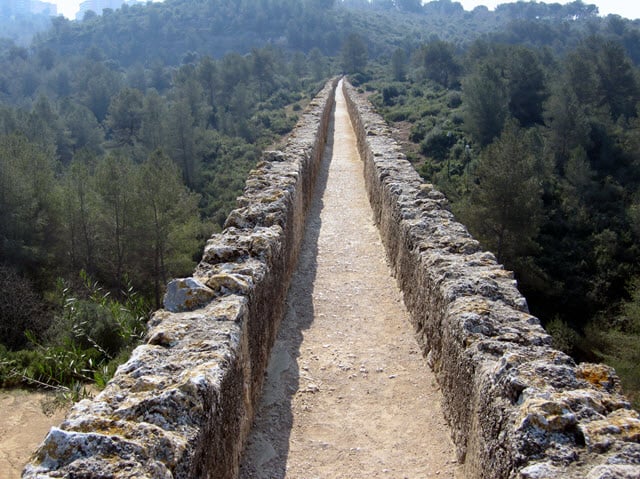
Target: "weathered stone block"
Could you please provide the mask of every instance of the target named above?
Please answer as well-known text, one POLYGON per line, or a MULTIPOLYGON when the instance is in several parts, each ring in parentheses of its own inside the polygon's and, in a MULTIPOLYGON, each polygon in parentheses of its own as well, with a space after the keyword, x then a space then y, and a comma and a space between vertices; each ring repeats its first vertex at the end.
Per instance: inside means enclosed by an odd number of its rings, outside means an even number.
POLYGON ((215 295, 214 291, 197 280, 193 278, 182 278, 176 279, 169 282, 164 298, 164 308, 172 312, 188 311, 196 309, 203 306, 210 301, 215 295))

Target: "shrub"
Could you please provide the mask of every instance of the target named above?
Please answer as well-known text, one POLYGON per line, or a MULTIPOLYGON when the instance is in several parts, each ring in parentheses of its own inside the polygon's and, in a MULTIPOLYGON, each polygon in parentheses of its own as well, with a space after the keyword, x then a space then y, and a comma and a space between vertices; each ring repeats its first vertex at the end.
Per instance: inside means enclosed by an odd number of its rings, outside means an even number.
POLYGON ((68 390, 75 382, 93 382, 93 369, 101 361, 100 352, 93 348, 85 349, 80 348, 70 342, 66 344, 54 347, 44 347, 40 346, 33 350, 24 350, 13 352, 5 350, 0 352, 0 386, 5 387, 12 387, 23 385, 38 387, 48 387, 61 390, 68 390))
POLYGON ((407 119, 409 114, 405 111, 393 111, 395 112, 390 112, 386 115, 386 119, 393 122, 396 121, 403 121, 407 119))
POLYGON ((448 95, 447 102, 447 106, 451 108, 455 108, 459 107, 462 103, 462 98, 459 92, 453 92, 448 95))
POLYGON ((140 340, 145 332, 149 309, 146 301, 136 293, 127 281, 127 288, 121 292, 122 300, 117 300, 82 273, 85 289, 82 297, 76 294, 60 280, 58 284, 61 309, 49 333, 49 345, 42 344, 33 334, 27 333, 33 349, 14 352, 0 349, 0 383, 5 386, 23 384, 35 386, 46 386, 73 393, 76 383, 96 382, 99 386, 104 384, 113 374, 117 365, 126 360, 130 352, 140 340))
POLYGON ((457 113, 456 113, 452 115, 451 120, 454 125, 458 126, 463 124, 464 123, 464 119, 462 115, 457 113))
POLYGON ((108 308, 101 304, 90 301, 78 300, 75 304, 73 331, 77 344, 82 348, 88 349, 94 347, 110 358, 116 355, 125 345, 125 340, 119 332, 119 325, 116 319, 108 308))
POLYGON ((397 87, 393 86, 388 86, 383 88, 382 92, 383 100, 383 105, 390 106, 396 103, 394 100, 399 94, 397 87))
POLYGON ((43 300, 38 296, 29 280, 19 274, 12 268, 5 265, 0 265, 0 342, 10 350, 17 350, 27 345, 26 330, 32 331, 38 338, 47 330, 51 322, 50 315, 43 300))
POLYGON ((427 133, 427 126, 422 122, 416 122, 412 127, 409 136, 409 140, 415 143, 420 143, 425 137, 427 133))
POLYGON ((451 132, 445 132, 437 128, 434 128, 421 143, 421 149, 422 153, 431 157, 439 161, 443 161, 449 155, 449 150, 457 141, 456 135, 451 132))
POLYGON ((354 87, 358 87, 371 80, 371 75, 367 73, 355 73, 350 75, 349 76, 349 80, 352 84, 354 87))
POLYGON ((579 340, 579 334, 558 317, 557 317, 546 324, 545 328, 546 330, 552 338, 552 345, 554 348, 569 354, 574 353, 575 347, 579 340))

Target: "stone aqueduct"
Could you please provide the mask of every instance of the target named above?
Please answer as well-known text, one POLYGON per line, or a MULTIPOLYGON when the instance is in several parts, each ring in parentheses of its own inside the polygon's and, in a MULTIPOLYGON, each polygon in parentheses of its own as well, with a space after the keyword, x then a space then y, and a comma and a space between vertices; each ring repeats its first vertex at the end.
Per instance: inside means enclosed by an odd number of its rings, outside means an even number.
MULTIPOLYGON (((164 308, 153 315, 145 343, 137 348, 100 395, 77 404, 60 427, 52 429, 23 473, 24 478, 74 477, 79 478, 236 478, 243 446, 259 396, 271 346, 283 313, 284 301, 304 232, 305 217, 326 140, 338 80, 330 81, 311 103, 281 151, 267 153, 247 180, 244 192, 222 231, 207 242, 203 258, 192 277, 170 282, 164 308)), ((344 87, 357 138, 370 200, 391 267, 402 290, 423 350, 444 394, 443 407, 466 478, 640 478, 640 418, 621 394, 615 373, 604 365, 575 364, 568 356, 551 348, 549 336, 530 314, 510 272, 504 270, 448 212, 444 197, 430 185, 422 182, 391 137, 389 129, 364 98, 345 82, 344 87)))

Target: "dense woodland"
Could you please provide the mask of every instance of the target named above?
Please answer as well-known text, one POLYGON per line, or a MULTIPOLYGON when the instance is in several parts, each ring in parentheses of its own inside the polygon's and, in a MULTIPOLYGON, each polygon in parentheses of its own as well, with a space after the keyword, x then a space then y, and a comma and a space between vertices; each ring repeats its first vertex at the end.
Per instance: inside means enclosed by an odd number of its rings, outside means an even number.
POLYGON ((595 7, 578 1, 566 5, 520 2, 469 12, 450 0, 433 1, 423 5, 417 0, 170 0, 86 14, 81 23, 57 17, 27 45, 10 39, 0 41, 0 381, 5 384, 46 384, 62 387, 89 380, 103 384, 140 337, 149 311, 160 303, 163 285, 172 277, 191 273, 205 238, 222 225, 259 153, 289 131, 306 102, 330 75, 348 73, 396 129, 419 173, 446 193, 453 211, 498 259, 514 271, 534 313, 545 323, 557 346, 581 360, 605 361, 617 367, 629 392, 637 399, 640 386, 640 133, 639 104, 640 24, 615 16, 600 18, 595 7))

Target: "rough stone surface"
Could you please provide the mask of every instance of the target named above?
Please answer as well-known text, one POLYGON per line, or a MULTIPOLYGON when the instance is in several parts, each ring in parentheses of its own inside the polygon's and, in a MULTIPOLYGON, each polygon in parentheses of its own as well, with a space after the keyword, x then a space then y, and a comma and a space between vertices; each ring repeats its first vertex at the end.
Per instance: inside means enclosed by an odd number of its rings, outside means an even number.
POLYGON ((169 311, 174 312, 188 311, 196 309, 208 303, 214 297, 215 293, 212 289, 193 278, 183 278, 170 281, 167 286, 166 293, 164 297, 164 308, 169 311))
POLYGON ((390 135, 390 130, 364 97, 345 83, 352 121, 357 134, 369 196, 387 253, 425 354, 437 377, 445 398, 443 409, 450 424, 459 459, 465 462, 465 478, 640 478, 639 418, 621 394, 615 372, 606 366, 590 364, 576 365, 570 357, 550 347, 550 338, 535 317, 531 316, 511 272, 505 271, 492 254, 484 251, 447 209, 446 199, 430 185, 424 184, 390 135))
POLYGON ((52 429, 23 472, 23 478, 209 478, 224 479, 237 477, 241 452, 261 389, 268 358, 283 311, 286 294, 301 243, 306 213, 326 140, 336 81, 331 81, 312 101, 281 151, 267 153, 249 177, 237 208, 229 216, 225 230, 208 241, 202 261, 191 278, 176 279, 168 287, 164 310, 157 311, 151 319, 145 344, 135 349, 130 359, 119 368, 114 378, 94 400, 77 403, 60 427, 52 429))

